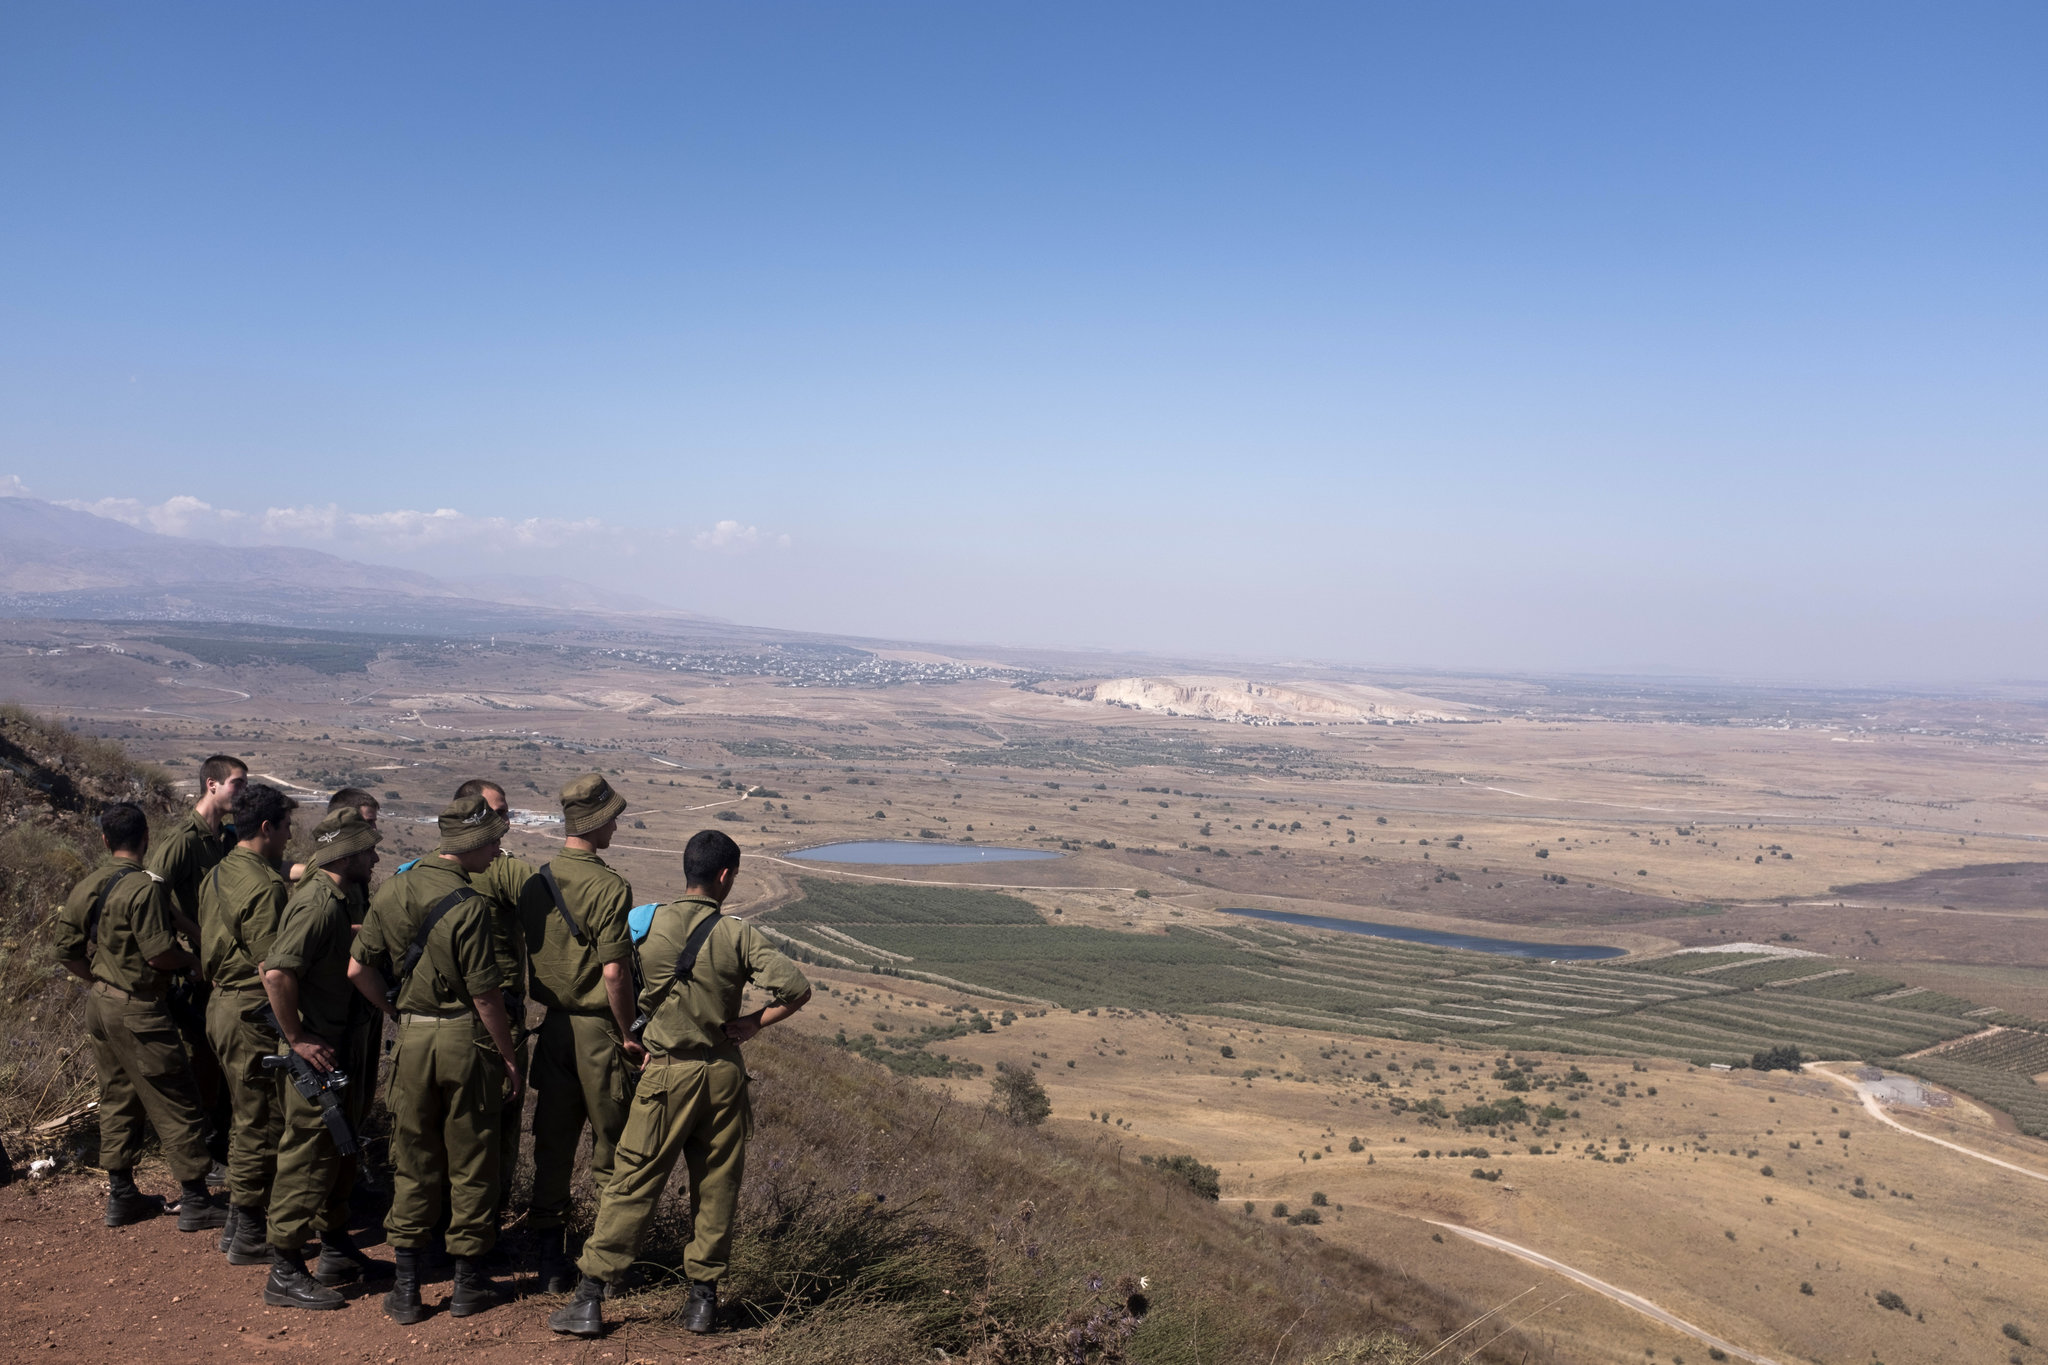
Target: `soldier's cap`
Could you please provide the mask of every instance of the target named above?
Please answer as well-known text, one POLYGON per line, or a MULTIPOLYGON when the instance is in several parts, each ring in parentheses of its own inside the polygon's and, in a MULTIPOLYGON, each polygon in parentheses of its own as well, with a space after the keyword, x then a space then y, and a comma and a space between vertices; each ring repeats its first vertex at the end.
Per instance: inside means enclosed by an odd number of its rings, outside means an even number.
POLYGON ((597 829, 627 810, 627 801, 612 789, 601 774, 593 772, 572 779, 561 791, 560 798, 564 814, 565 833, 571 837, 578 837, 597 829))
POLYGON ((307 861, 313 867, 324 867, 376 846, 381 840, 381 834, 376 826, 364 820, 355 808, 349 807, 330 814, 317 825, 313 833, 314 850, 307 861))
POLYGON ((457 854, 475 850, 501 838, 509 827, 508 821, 489 807, 482 795, 456 798, 438 817, 439 841, 436 850, 441 853, 457 854))

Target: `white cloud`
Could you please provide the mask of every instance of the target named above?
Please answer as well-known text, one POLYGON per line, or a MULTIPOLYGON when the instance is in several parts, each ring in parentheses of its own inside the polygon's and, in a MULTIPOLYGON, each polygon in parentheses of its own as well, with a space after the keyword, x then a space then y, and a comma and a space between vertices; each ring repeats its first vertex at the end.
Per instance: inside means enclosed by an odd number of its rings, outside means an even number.
MULTIPOLYGON (((351 512, 335 504, 274 507, 252 513, 217 507, 190 495, 177 495, 153 506, 131 498, 62 501, 61 505, 163 534, 243 545, 313 546, 338 552, 408 554, 455 550, 470 554, 512 554, 592 548, 627 556, 644 549, 672 547, 684 541, 700 549, 735 552, 767 545, 788 547, 789 536, 764 535, 757 527, 726 519, 695 533, 675 528, 633 528, 594 519, 514 518, 471 515, 452 508, 351 512)), ((10 481, 25 494, 17 478, 10 481)))
POLYGON ((10 474, 0 478, 0 497, 15 497, 19 498, 32 496, 31 492, 18 476, 10 474))

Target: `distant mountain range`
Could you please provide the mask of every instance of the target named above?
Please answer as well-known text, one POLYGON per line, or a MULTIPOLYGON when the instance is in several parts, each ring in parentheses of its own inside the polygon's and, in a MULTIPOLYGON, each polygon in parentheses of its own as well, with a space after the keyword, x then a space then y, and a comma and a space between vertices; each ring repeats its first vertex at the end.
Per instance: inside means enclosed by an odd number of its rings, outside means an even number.
POLYGON ((674 624, 715 625, 711 620, 561 578, 513 577, 482 584, 457 583, 402 569, 362 563, 317 551, 278 547, 235 547, 159 534, 35 498, 0 497, 0 616, 73 619, 217 620, 286 626, 415 631, 546 629, 570 625, 596 612, 608 618, 653 616, 674 624))

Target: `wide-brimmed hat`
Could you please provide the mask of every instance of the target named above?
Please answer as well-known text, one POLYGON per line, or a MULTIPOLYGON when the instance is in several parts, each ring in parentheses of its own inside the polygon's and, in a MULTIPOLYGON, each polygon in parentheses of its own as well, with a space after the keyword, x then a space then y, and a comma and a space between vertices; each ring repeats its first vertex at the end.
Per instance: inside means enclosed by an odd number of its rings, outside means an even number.
POLYGON ((571 837, 581 836, 601 827, 627 810, 627 801, 615 792, 601 774, 593 772, 573 779, 561 790, 560 799, 564 814, 565 833, 571 837))
POLYGON ((332 812, 313 831, 314 850, 307 861, 313 867, 324 867, 376 846, 381 840, 381 834, 376 826, 364 820, 356 809, 351 807, 332 812))
POLYGON ((457 854, 477 849, 501 838, 509 827, 507 820, 491 808, 481 795, 455 799, 438 817, 439 838, 438 853, 457 854))

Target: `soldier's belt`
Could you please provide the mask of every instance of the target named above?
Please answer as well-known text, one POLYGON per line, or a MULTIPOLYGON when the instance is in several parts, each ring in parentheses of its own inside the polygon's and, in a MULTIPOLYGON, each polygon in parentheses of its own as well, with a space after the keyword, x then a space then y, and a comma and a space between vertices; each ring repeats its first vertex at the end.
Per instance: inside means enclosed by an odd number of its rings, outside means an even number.
POLYGON ((216 981, 211 984, 215 990, 232 993, 264 993, 265 989, 260 982, 244 984, 228 984, 216 981))
POLYGON ((90 989, 97 993, 119 1001, 139 1000, 144 1001, 155 1001, 161 998, 159 994, 126 991, 102 980, 95 978, 90 989))
POLYGON ((657 1052, 651 1050, 647 1063, 648 1067, 666 1063, 700 1062, 714 1060, 740 1061, 740 1055, 737 1044, 729 1044, 718 1047, 683 1047, 657 1052))
POLYGON ((466 1010, 457 1014, 441 1015, 411 1012, 402 1012, 399 1017, 401 1023, 417 1023, 435 1025, 468 1021, 472 1017, 470 1012, 466 1010))

